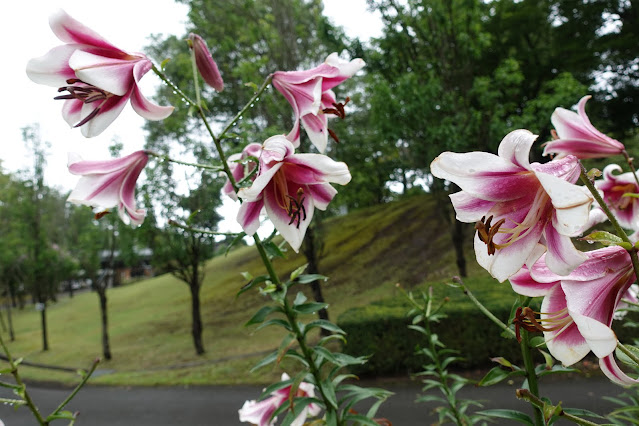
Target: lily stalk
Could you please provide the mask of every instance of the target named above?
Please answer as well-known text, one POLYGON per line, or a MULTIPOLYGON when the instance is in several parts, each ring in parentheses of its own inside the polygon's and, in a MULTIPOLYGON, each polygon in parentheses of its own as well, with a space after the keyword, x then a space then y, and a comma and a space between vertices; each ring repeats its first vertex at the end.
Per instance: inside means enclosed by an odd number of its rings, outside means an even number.
MULTIPOLYGON (((164 73, 154 66, 153 71, 172 88, 188 103, 196 109, 214 144, 222 165, 222 169, 235 193, 237 195, 240 189, 229 166, 224 150, 221 143, 227 133, 246 112, 266 89, 271 82, 272 75, 269 75, 246 104, 229 122, 222 130, 220 134, 216 136, 209 123, 204 109, 200 102, 194 101, 180 90, 168 79, 164 73)), ((322 386, 322 375, 311 350, 306 341, 306 337, 297 323, 296 315, 285 295, 280 301, 273 297, 274 301, 280 304, 305 360, 306 360, 326 409, 326 417, 338 419, 338 425, 344 424, 338 416, 338 407, 334 406, 322 386)), ((255 233, 253 237, 256 247, 269 276, 270 280, 276 288, 276 295, 285 290, 259 236, 255 233)), ((193 67, 193 77, 196 81, 198 76, 196 67, 193 67)))

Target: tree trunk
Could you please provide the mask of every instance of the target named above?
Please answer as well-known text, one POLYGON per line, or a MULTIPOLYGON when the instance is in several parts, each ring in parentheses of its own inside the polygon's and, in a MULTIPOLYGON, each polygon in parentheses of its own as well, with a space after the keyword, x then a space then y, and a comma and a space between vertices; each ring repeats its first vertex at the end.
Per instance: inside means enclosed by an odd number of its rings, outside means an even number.
POLYGON ((10 337, 10 341, 15 341, 15 335, 13 327, 12 318, 12 314, 11 310, 12 308, 11 303, 7 303, 7 314, 9 330, 10 337))
POLYGON ((189 286, 191 292, 192 310, 192 333, 193 341, 197 355, 201 355, 205 353, 205 350, 202 341, 202 325, 200 307, 200 296, 199 298, 200 285, 191 283, 189 286))
POLYGON ((467 277, 466 261, 463 250, 464 248, 464 224, 455 219, 452 231, 452 238, 456 256, 456 262, 460 276, 463 277, 467 277))
POLYGON ((450 203, 449 197, 446 197, 447 193, 453 193, 461 190, 458 186, 451 182, 448 192, 441 188, 434 186, 431 187, 433 193, 437 200, 436 207, 440 215, 448 225, 452 243, 456 258, 456 263, 460 277, 467 277, 467 272, 466 261, 464 253, 464 224, 456 220, 453 208, 450 203))
MULTIPOLYGON (((307 273, 312 274, 319 274, 319 270, 318 265, 319 261, 318 244, 318 237, 315 231, 314 226, 310 226, 307 231, 303 247, 303 252, 308 262, 307 273)), ((321 284, 318 279, 310 284, 316 302, 320 303, 324 303, 324 300, 321 288, 321 284)), ((319 318, 325 320, 329 320, 328 312, 324 307, 318 311, 319 318)), ((330 335, 330 331, 320 328, 322 336, 330 335)))
POLYGON ((7 327, 4 320, 4 315, 3 317, 2 312, 0 309, 0 325, 3 331, 5 332, 7 331, 7 327))
POLYGON ((41 301, 42 305, 41 316, 42 335, 43 351, 48 351, 49 347, 48 340, 47 326, 46 311, 46 302, 42 303, 41 301))
POLYGON ((102 333, 102 347, 103 355, 106 360, 112 360, 112 355, 110 349, 109 337, 108 332, 108 318, 107 303, 106 288, 100 286, 96 286, 96 290, 98 294, 99 298, 100 311, 101 315, 102 333))

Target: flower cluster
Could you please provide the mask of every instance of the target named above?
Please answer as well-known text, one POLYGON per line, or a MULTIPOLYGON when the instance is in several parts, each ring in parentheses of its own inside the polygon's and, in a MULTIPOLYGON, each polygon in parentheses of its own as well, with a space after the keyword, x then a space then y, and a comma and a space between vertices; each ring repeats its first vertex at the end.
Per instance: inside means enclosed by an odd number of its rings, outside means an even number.
MULTIPOLYGON (((327 116, 333 114, 344 117, 344 103, 338 103, 331 89, 350 77, 364 66, 363 60, 343 61, 334 52, 318 67, 302 71, 277 71, 272 76, 272 84, 292 104, 294 127, 287 136, 277 134, 261 144, 251 143, 239 154, 231 155, 228 162, 234 182, 228 181, 222 191, 233 199, 243 201, 237 218, 247 234, 252 235, 258 228, 260 214, 264 209, 276 228, 295 250, 299 249, 315 208, 324 210, 337 192, 329 183, 346 184, 352 179, 345 163, 337 162, 322 154, 303 154, 293 152, 300 144, 300 123, 306 130, 310 140, 320 152, 325 152, 329 132, 327 116), (238 182, 251 186, 236 187, 238 182)), ((85 137, 98 136, 116 119, 128 101, 139 115, 151 120, 162 120, 172 113, 173 107, 156 106, 141 94, 137 83, 153 66, 151 60, 141 53, 129 53, 114 46, 94 31, 59 10, 50 17, 50 25, 54 33, 64 44, 54 48, 41 57, 30 60, 26 67, 27 75, 35 82, 56 87, 61 94, 54 99, 64 100, 62 116, 71 126, 80 128, 85 137)), ((148 161, 149 152, 139 151, 119 159, 100 161, 82 161, 77 154, 70 155, 69 172, 83 176, 68 201, 96 207, 96 217, 115 207, 124 222, 139 225, 144 221, 145 211, 135 207, 135 183, 148 161)), ((193 52, 196 67, 204 81, 218 92, 223 90, 224 84, 218 68, 205 42, 199 35, 191 33, 187 41, 193 52)))
POLYGON ((431 171, 434 176, 450 181, 462 189, 450 196, 458 220, 475 224, 475 251, 478 263, 500 281, 509 280, 514 291, 524 296, 543 297, 540 314, 527 307, 519 308, 514 320, 519 336, 519 328, 543 332, 548 350, 565 365, 574 364, 591 351, 599 358, 602 371, 614 382, 627 386, 637 382, 622 371, 615 361, 614 352, 618 345, 617 338, 611 327, 615 314, 625 299, 636 300, 630 289, 636 278, 632 260, 631 242, 637 241, 635 236, 619 238, 620 244, 585 252, 576 249, 571 238, 582 234, 595 224, 608 219, 607 212, 613 212, 619 225, 634 232, 639 231, 639 213, 634 195, 639 193, 639 179, 632 173, 620 173, 621 167, 612 163, 603 170, 603 179, 594 182, 590 189, 576 184, 580 176, 590 179, 582 170, 580 159, 601 158, 619 154, 627 155, 622 143, 603 134, 593 126, 585 112, 585 103, 591 97, 585 96, 578 102, 578 113, 557 107, 551 118, 554 127, 553 140, 545 144, 544 154, 553 154, 552 160, 542 164, 529 162, 529 153, 536 136, 525 130, 516 130, 507 135, 500 144, 497 155, 480 152, 460 154, 444 152, 431 163, 431 171), (600 194, 603 201, 593 202, 600 194))

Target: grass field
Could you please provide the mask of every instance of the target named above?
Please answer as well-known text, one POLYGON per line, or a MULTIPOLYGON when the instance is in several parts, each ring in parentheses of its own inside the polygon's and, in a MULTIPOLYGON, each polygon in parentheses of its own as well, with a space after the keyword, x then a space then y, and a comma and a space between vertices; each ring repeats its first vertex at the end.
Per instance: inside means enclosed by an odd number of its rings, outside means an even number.
MULTIPOLYGON (((263 274, 263 268, 254 247, 243 247, 208 262, 201 297, 206 355, 196 356, 190 333, 190 297, 187 285, 168 274, 108 290, 109 329, 113 359, 100 365, 98 374, 91 381, 95 384, 124 385, 176 385, 262 383, 273 381, 282 373, 276 368, 266 367, 254 373, 247 372, 261 357, 260 353, 274 349, 279 344, 280 330, 270 327, 257 332, 243 325, 267 299, 255 289, 236 297, 238 290, 245 283, 240 273, 247 270, 255 276, 263 274)), ((438 294, 453 296, 452 306, 467 302, 462 295, 443 285, 456 271, 446 226, 433 212, 433 199, 425 194, 373 208, 360 210, 343 217, 326 220, 323 226, 325 249, 320 264, 321 272, 331 278, 322 287, 332 320, 350 308, 397 296, 396 282, 409 289, 435 285, 438 294)), ((34 362, 63 366, 87 368, 101 353, 100 320, 97 294, 86 292, 71 298, 64 296, 47 308, 50 351, 41 351, 40 315, 30 305, 22 311, 12 311, 17 340, 9 345, 13 355, 34 362)), ((476 266, 471 246, 472 234, 468 231, 469 248, 468 261, 472 277, 468 282, 480 298, 492 303, 503 301, 503 296, 512 294, 509 285, 496 283, 476 266)), ((73 374, 23 366, 21 373, 29 379, 74 383, 78 378, 73 374)), ((274 265, 283 278, 306 261, 304 257, 289 250, 286 259, 277 259, 274 265)))

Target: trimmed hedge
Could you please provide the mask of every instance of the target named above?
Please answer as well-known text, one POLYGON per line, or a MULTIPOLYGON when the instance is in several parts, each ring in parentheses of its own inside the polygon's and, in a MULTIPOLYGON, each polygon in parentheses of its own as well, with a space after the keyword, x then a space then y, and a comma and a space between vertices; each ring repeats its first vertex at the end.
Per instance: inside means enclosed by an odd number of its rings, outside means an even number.
MULTIPOLYGON (((426 359, 415 355, 416 348, 426 346, 425 336, 408 328, 412 318, 406 317, 409 306, 371 305, 350 309, 338 317, 338 324, 347 334, 347 342, 343 349, 345 353, 355 356, 372 355, 367 363, 358 367, 352 372, 359 375, 391 375, 413 373, 423 370, 422 365, 426 359)), ((495 366, 489 358, 501 356, 512 362, 521 363, 520 347, 515 338, 502 338, 500 329, 476 309, 445 311, 448 316, 432 326, 433 331, 448 348, 459 350, 464 360, 454 364, 452 368, 474 368, 495 366)), ((509 317, 510 309, 502 308, 492 310, 495 315, 505 321, 509 317)))
MULTIPOLYGON (((386 300, 362 307, 353 308, 343 313, 338 319, 337 323, 347 334, 347 342, 342 351, 353 356, 371 356, 368 362, 363 365, 353 366, 352 372, 361 376, 400 375, 415 373, 423 370, 422 366, 426 361, 425 357, 415 355, 416 349, 427 345, 424 335, 408 328, 413 318, 405 316, 410 309, 408 305, 399 304, 394 300, 386 300)), ((514 338, 506 338, 501 335, 501 330, 478 310, 470 309, 449 309, 444 311, 448 316, 432 326, 432 330, 448 348, 458 350, 464 359, 453 364, 452 369, 466 369, 492 367, 496 365, 490 358, 501 356, 518 365, 522 365, 520 346, 514 338)), ((632 312, 622 321, 614 321, 613 327, 621 343, 633 344, 638 337, 637 327, 625 327, 624 323, 629 322, 639 324, 639 312, 632 312)), ((510 309, 495 306, 490 310, 505 323, 510 313, 510 309)), ((536 362, 543 362, 542 356, 538 353, 534 353, 536 362)))

